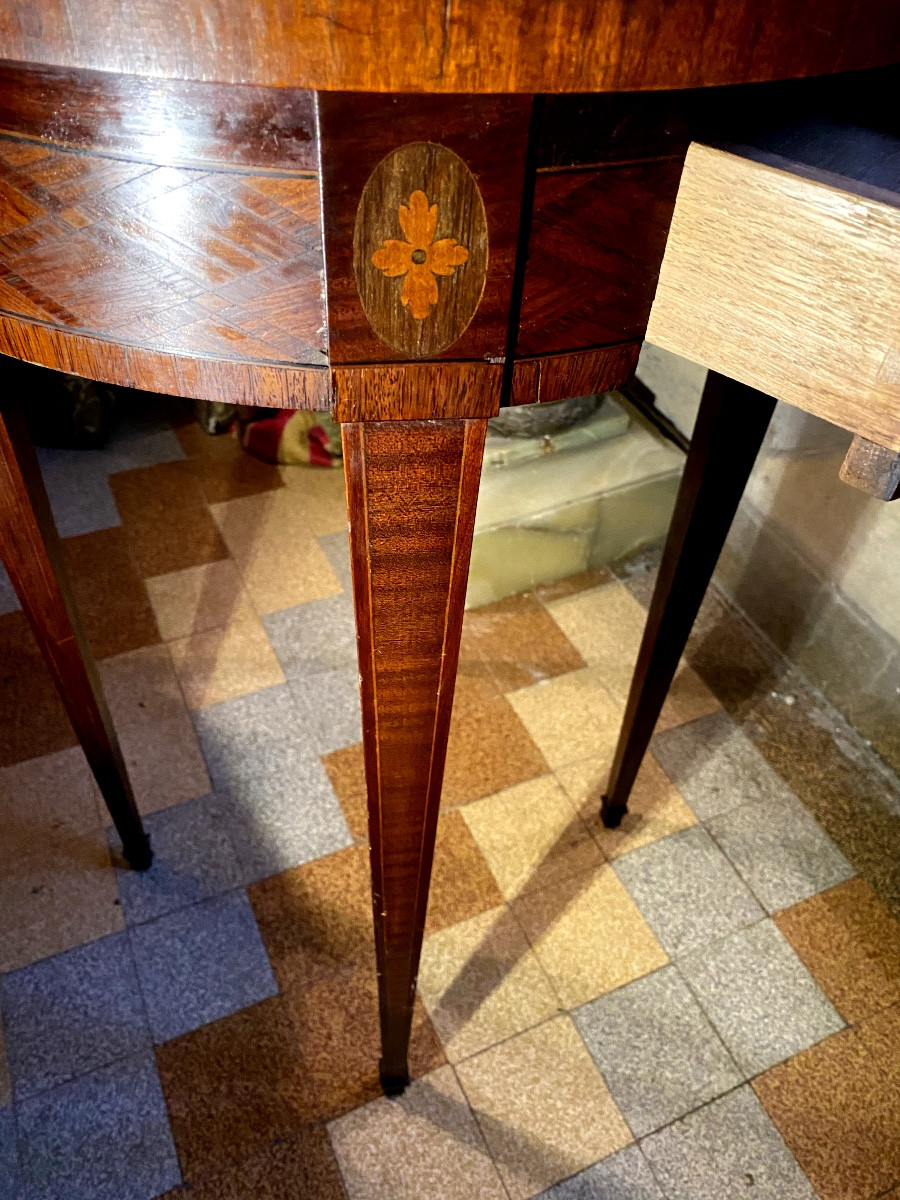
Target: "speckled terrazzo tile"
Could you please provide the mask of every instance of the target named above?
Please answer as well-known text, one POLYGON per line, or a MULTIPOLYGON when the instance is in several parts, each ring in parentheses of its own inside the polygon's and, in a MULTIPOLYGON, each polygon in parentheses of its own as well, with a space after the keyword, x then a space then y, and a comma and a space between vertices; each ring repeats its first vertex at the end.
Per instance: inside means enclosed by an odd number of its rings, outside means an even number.
POLYGON ((181 1166, 186 1180, 239 1160, 266 1147, 273 1138, 287 1136, 306 1127, 313 1115, 311 1089, 298 1048, 296 1036, 280 997, 274 997, 157 1047, 156 1057, 181 1166))
POLYGON ((502 895, 477 842, 473 837, 460 812, 453 811, 440 814, 437 827, 434 859, 425 928, 426 933, 434 932, 457 923, 495 906, 502 902, 502 895))
POLYGON ((304 730, 315 753, 322 755, 358 743, 362 736, 359 673, 355 667, 312 675, 291 677, 289 684, 304 730))
MULTIPOLYGON (((321 979, 309 987, 285 995, 285 1004, 296 1033, 296 1042, 306 1068, 308 1085, 318 1116, 331 1119, 363 1104, 381 1094, 378 1066, 381 1054, 377 977, 369 964, 346 968, 321 979)), ((438 1038, 421 1002, 416 999, 409 1048, 409 1068, 411 1077, 416 1078, 442 1065, 446 1060, 438 1038)))
MULTIPOLYGON (((0 1111, 9 1105, 12 1097, 12 1089, 5 1040, 3 1032, 2 1007, 0 1009, 0 1111)), ((0 995, 0 1002, 2 1002, 2 995, 0 995)))
POLYGON ((0 1108, 0 1194, 10 1200, 25 1200, 19 1162, 15 1117, 11 1109, 0 1108))
POLYGON ((656 728, 661 732, 721 711, 721 706, 717 698, 700 677, 689 665, 682 661, 674 677, 659 717, 656 728))
POLYGON ((747 805, 710 820, 706 826, 745 881, 770 914, 853 877, 853 868, 795 797, 788 795, 781 799, 763 801, 747 805))
POLYGON ((326 469, 296 464, 279 467, 285 487, 291 494, 293 502, 302 510, 304 521, 312 533, 317 538, 342 532, 346 533, 348 524, 344 472, 337 468, 326 469))
POLYGON ((140 983, 154 1042, 164 1042, 275 994, 278 988, 247 897, 242 891, 207 900, 144 925, 133 927, 129 933, 140 983))
POLYGON ((247 695, 285 682, 285 677, 262 623, 248 602, 244 601, 235 609, 227 625, 168 643, 168 649, 188 707, 195 710, 247 695))
POLYGON ((624 1147, 633 1139, 602 1078, 568 1017, 560 1016, 457 1065, 456 1070, 508 1192, 514 1200, 523 1200, 624 1147))
POLYGON ((227 625, 241 604, 246 603, 247 597, 240 574, 233 560, 229 558, 146 579, 146 587, 161 637, 166 641, 172 641, 227 625))
POLYGON ((559 1010, 558 998, 516 920, 506 906, 492 909, 425 938, 418 979, 419 991, 450 1062, 457 1062, 549 1018, 559 1010))
POLYGON ((322 762, 345 817, 348 826, 355 841, 364 844, 368 839, 368 816, 363 745, 358 743, 322 756, 322 762))
POLYGON ((350 1200, 421 1200, 425 1196, 440 1200, 509 1200, 480 1131, 451 1067, 444 1067, 411 1084, 402 1096, 392 1101, 382 1097, 329 1124, 329 1134, 350 1200))
POLYGON ((900 1184, 900 1007, 894 1006, 806 1051, 760 1076, 753 1085, 763 1104, 823 1200, 869 1200, 900 1184))
POLYGON ((533 595, 543 603, 547 604, 560 599, 610 583, 614 577, 611 571, 605 567, 594 567, 563 578, 553 582, 539 585, 534 590, 533 595))
POLYGON ((697 818, 649 752, 643 760, 629 799, 629 808, 619 827, 612 829, 605 828, 600 817, 602 799, 608 780, 611 761, 608 757, 592 757, 557 770, 557 778, 603 852, 610 859, 626 854, 697 823, 697 818))
POLYGON ((779 803, 791 795, 790 789, 769 765, 747 737, 725 713, 717 713, 686 725, 655 735, 652 744, 653 752, 663 769, 675 783, 682 795, 702 821, 746 804, 759 801, 779 803))
POLYGON ((463 818, 486 860, 506 899, 551 884, 559 879, 588 870, 604 861, 602 854, 573 808, 566 794, 552 775, 546 775, 469 804, 462 811, 463 818))
POLYGON ((166 1109, 151 1052, 124 1059, 21 1103, 17 1108, 21 1167, 29 1200, 149 1200, 181 1182, 166 1109))
POLYGON ((137 565, 143 577, 151 577, 226 558, 227 550, 205 500, 201 487, 185 461, 177 461, 111 474, 109 482, 137 565))
POLYGON ((196 425, 179 430, 179 441, 189 457, 190 469, 200 483, 208 503, 213 504, 283 488, 284 484, 278 466, 262 461, 243 449, 235 432, 213 436, 208 435, 196 425))
POLYGON ((508 694, 508 699, 531 736, 552 768, 557 769, 593 755, 613 754, 621 723, 620 706, 604 687, 604 671, 597 667, 587 667, 508 694))
POLYGON ((283 685, 199 711, 193 715, 216 792, 216 806, 227 826, 246 881, 252 882, 345 847, 352 842, 349 831, 320 759, 308 747, 289 688, 283 685))
POLYGON ((89 645, 95 657, 101 659, 160 642, 160 636, 145 585, 130 554, 126 530, 113 528, 67 539, 62 543, 66 566, 79 616, 89 645))
POLYGON ((682 1116, 742 1082, 743 1077, 675 967, 666 967, 596 1000, 573 1012, 573 1020, 635 1136, 641 1137, 682 1116))
POLYGON ((264 625, 287 677, 308 677, 314 674, 338 670, 357 671, 358 667, 355 626, 352 595, 342 593, 264 616, 264 625))
POLYGON ((642 1150, 662 1187, 667 1200, 732 1200, 752 1194, 758 1200, 816 1200, 815 1192, 750 1088, 744 1086, 651 1136, 642 1143, 642 1150))
POLYGON ((368 848, 352 847, 271 877, 249 888, 249 895, 265 946, 281 989, 286 992, 307 986, 341 967, 359 963, 374 971, 374 942, 368 848))
POLYGON ((344 591, 352 594, 352 576, 348 533, 345 529, 340 531, 321 536, 317 539, 344 591))
POLYGON ((541 965, 549 977, 564 1008, 571 1009, 644 975, 667 962, 667 956, 631 898, 608 865, 584 874, 569 878, 542 890, 519 897, 511 905, 541 965))
POLYGON ((532 594, 511 597, 467 612, 464 624, 476 650, 503 691, 514 690, 585 666, 584 660, 543 606, 532 594))
POLYGON ((159 1200, 347 1200, 337 1165, 324 1126, 313 1121, 297 1132, 277 1139, 264 1149, 239 1162, 208 1173, 194 1181, 167 1194, 159 1200))
MULTIPOLYGON (((132 925, 152 920, 169 912, 233 889, 241 884, 241 874, 233 846, 221 821, 217 818, 211 798, 204 797, 147 817, 144 823, 153 848, 153 863, 149 870, 138 872, 123 866, 117 870, 118 886, 127 925, 132 925)), ((110 832, 111 845, 117 844, 110 832)))
POLYGON ((450 726, 441 805, 446 808, 464 804, 548 772, 547 763, 525 726, 492 679, 463 673, 457 678, 450 726))
POLYGON ((752 924, 765 914, 721 851, 703 828, 696 825, 614 860, 614 869, 667 952, 674 957, 688 953, 734 930, 752 924))
POLYGON ((4 615, 11 612, 19 611, 21 607, 5 568, 0 563, 0 615, 4 615))
POLYGON ((739 1067, 748 1076, 764 1070, 843 1028, 843 1021, 774 924, 767 919, 750 928, 739 931, 679 961, 679 969, 739 1067))
POLYGON ((237 563, 258 613, 271 613, 340 593, 341 585, 322 549, 315 539, 318 531, 311 524, 305 507, 290 489, 286 488, 212 505, 211 511, 232 556, 237 563))
MULTIPOLYGON (((166 646, 154 646, 105 660, 99 666, 102 684, 108 701, 139 808, 144 813, 151 813, 209 793, 210 783, 195 731, 166 646)), ((109 824, 111 819, 103 806, 104 821, 109 824)))
POLYGON ((629 688, 647 614, 620 581, 613 581, 608 585, 549 603, 548 609, 554 620, 589 665, 602 667, 608 690, 617 698, 624 699, 629 688))
POLYGON ((120 1058, 150 1048, 150 1035, 126 934, 119 933, 5 975, 0 982, 0 999, 9 1047, 9 1059, 15 1097, 19 1100, 49 1089, 120 1058))
POLYGON ((880 1010, 900 1002, 900 925, 865 880, 857 878, 822 893, 776 915, 775 922, 842 1017, 850 1023, 858 1022, 880 1010))
POLYGON ((637 1146, 629 1146, 574 1176, 555 1185, 541 1195, 537 1200, 666 1200, 650 1168, 637 1146))

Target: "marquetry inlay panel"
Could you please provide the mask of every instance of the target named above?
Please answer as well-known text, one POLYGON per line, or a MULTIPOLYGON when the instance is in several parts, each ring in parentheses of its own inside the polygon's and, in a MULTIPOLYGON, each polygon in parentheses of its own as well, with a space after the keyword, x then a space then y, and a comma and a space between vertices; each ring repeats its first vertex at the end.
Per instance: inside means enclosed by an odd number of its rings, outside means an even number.
POLYGON ((0 312, 154 350, 244 361, 317 364, 326 362, 320 203, 317 177, 307 173, 269 174, 156 166, 11 139, 0 139, 0 312))

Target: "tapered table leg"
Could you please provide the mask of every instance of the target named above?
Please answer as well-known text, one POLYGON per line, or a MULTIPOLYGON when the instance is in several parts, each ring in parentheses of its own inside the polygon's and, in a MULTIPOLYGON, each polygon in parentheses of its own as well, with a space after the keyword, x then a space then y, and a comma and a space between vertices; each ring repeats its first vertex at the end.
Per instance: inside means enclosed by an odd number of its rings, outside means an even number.
POLYGON ((143 828, 117 740, 90 651, 83 635, 63 564, 61 548, 35 454, 18 405, 5 399, 0 406, 0 558, 5 566, 122 841, 125 857, 137 870, 149 868, 152 857, 149 840, 143 828))
POLYGON ((486 421, 480 420, 396 421, 343 424, 343 433, 361 686, 382 1044, 381 1077, 386 1093, 400 1093, 408 1080, 407 1056, 457 663, 486 421))
POLYGON ((602 809, 603 822, 610 827, 618 826, 627 809, 629 795, 766 431, 776 402, 772 398, 711 371, 706 383, 650 607, 602 809))

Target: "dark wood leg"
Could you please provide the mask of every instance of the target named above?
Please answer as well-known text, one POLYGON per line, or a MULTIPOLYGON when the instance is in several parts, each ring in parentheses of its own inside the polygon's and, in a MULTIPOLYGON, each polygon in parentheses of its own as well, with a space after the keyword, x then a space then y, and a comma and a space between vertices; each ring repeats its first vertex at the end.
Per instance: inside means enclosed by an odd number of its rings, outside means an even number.
POLYGON ((361 685, 382 1043, 381 1078, 387 1094, 401 1093, 408 1080, 407 1056, 456 671, 486 422, 480 419, 344 423, 343 432, 361 685))
POLYGON ((629 795, 766 431, 776 402, 772 398, 711 371, 707 380, 659 570, 602 809, 604 825, 617 827, 626 811, 629 795))
POLYGON ((4 399, 0 405, 0 555, 24 610, 121 839, 126 859, 137 869, 149 868, 153 855, 138 812, 116 736, 91 655, 82 632, 63 564, 61 548, 34 450, 17 404, 4 399))

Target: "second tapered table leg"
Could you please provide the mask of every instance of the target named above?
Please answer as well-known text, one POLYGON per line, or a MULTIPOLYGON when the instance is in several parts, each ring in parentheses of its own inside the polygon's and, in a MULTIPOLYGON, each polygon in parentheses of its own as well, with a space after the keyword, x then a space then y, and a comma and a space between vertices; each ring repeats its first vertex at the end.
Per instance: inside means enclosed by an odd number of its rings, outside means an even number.
POLYGON ((7 400, 0 405, 0 556, 24 610, 121 839, 126 860, 136 869, 146 869, 152 862, 150 845, 139 815, 117 739, 90 652, 82 632, 66 576, 60 544, 33 447, 18 406, 7 400))
POLYGON ((772 398, 711 371, 706 383, 650 607, 602 809, 602 819, 607 826, 617 827, 626 811, 630 792, 770 421, 775 402, 772 398))
POLYGON ((457 663, 486 421, 463 419, 353 423, 343 425, 362 703, 382 1045, 381 1078, 386 1093, 402 1092, 408 1079, 407 1055, 429 885, 457 663))

